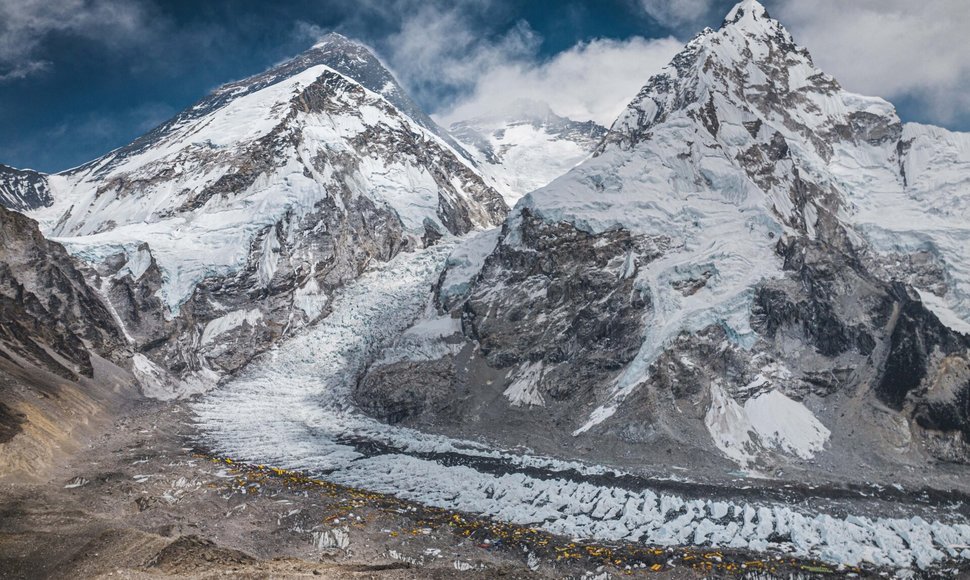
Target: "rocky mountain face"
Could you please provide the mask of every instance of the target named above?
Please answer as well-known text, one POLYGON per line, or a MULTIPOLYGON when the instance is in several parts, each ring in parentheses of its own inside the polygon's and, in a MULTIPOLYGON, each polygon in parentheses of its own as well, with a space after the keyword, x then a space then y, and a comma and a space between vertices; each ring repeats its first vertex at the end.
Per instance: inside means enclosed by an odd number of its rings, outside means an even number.
POLYGON ((591 121, 579 122, 555 114, 547 104, 533 101, 518 101, 495 113, 453 123, 449 130, 465 147, 485 175, 490 178, 509 204, 513 204, 524 195, 549 183, 589 156, 607 133, 607 129, 591 121))
POLYGON ((134 380, 122 370, 131 354, 124 338, 110 311, 96 291, 89 287, 79 265, 60 245, 45 239, 34 221, 18 213, 0 207, 0 373, 0 465, 13 471, 32 473, 50 459, 54 448, 76 439, 75 427, 93 421, 99 408, 122 397, 112 391, 132 386, 134 380))
POLYGON ((967 462, 970 431, 970 312, 966 308, 970 145, 967 136, 900 122, 889 102, 846 92, 836 80, 815 67, 808 52, 755 0, 744 0, 733 9, 718 30, 705 30, 644 87, 589 158, 557 181, 524 197, 499 232, 473 238, 456 251, 435 289, 434 311, 399 341, 393 361, 376 364, 356 387, 358 404, 384 420, 531 446, 543 452, 637 465, 680 465, 790 472, 811 479, 839 474, 875 478, 902 465, 912 468, 940 461, 967 462), (419 330, 440 319, 454 320, 449 331, 429 335, 419 330))
POLYGON ((150 394, 164 398, 206 389, 220 374, 233 372, 279 338, 325 314, 332 290, 357 277, 371 262, 500 223, 509 211, 501 196, 483 178, 452 139, 421 112, 367 48, 332 34, 303 54, 267 72, 224 87, 130 145, 53 179, 55 204, 34 213, 47 232, 92 267, 100 293, 107 297, 135 350, 135 371, 150 394))
POLYGON ((0 164, 0 206, 16 211, 25 211, 48 206, 52 203, 50 188, 46 175, 32 170, 21 170, 0 164))
POLYGON ((110 312, 95 291, 90 288, 78 266, 62 246, 44 238, 34 221, 19 213, 0 208, 0 303, 2 307, 4 324, 0 331, 0 356, 9 361, 28 363, 70 380, 76 380, 81 376, 91 377, 93 372, 91 357, 92 352, 121 361, 124 357, 125 341, 110 312))

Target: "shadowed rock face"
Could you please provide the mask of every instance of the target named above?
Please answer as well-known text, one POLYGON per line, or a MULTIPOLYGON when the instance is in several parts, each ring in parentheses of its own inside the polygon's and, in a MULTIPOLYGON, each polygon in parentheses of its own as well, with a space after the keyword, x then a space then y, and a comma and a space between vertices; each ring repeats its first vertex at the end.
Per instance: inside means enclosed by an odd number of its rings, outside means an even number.
POLYGON ((79 265, 62 246, 43 237, 34 221, 20 214, 0 207, 0 476, 16 477, 41 473, 57 455, 76 448, 98 428, 108 409, 118 409, 134 396, 131 387, 135 381, 119 367, 127 367, 131 352, 109 309, 95 290, 88 285, 79 265))
POLYGON ((21 170, 0 164, 0 205, 14 211, 27 211, 38 208, 48 206, 52 203, 52 197, 46 175, 32 170, 21 170))
POLYGON ((538 391, 554 400, 569 400, 589 390, 633 359, 639 349, 643 314, 650 306, 650 297, 633 286, 637 268, 659 256, 668 240, 633 235, 621 229, 593 236, 566 224, 548 224, 524 211, 520 228, 521 244, 513 247, 501 243, 486 262, 474 289, 461 309, 463 332, 476 339, 482 354, 490 366, 505 370, 516 366, 540 363, 543 369, 538 391))
POLYGON ((6 443, 21 431, 21 427, 24 421, 24 415, 12 409, 4 403, 0 402, 0 444, 6 443))
POLYGON ((0 207, 0 354, 11 360, 19 359, 71 380, 76 380, 80 376, 92 377, 90 351, 121 361, 125 354, 125 341, 110 312, 93 289, 89 287, 75 262, 60 245, 45 239, 34 221, 18 213, 0 207))
MULTIPOLYGON (((644 315, 651 309, 649 296, 633 285, 638 269, 661 255, 669 240, 663 237, 638 236, 621 229, 593 235, 566 223, 550 224, 524 211, 518 233, 522 242, 511 246, 501 239, 465 296, 442 295, 443 276, 435 290, 437 308, 446 315, 462 320, 456 355, 427 362, 406 361, 373 368, 358 386, 354 399, 365 409, 391 422, 419 418, 461 422, 497 401, 477 401, 475 393, 487 379, 503 389, 526 375, 531 385, 519 405, 544 405, 557 423, 568 423, 578 404, 586 404, 635 357, 641 345, 644 315)), ((506 226, 503 237, 512 230, 506 226)))

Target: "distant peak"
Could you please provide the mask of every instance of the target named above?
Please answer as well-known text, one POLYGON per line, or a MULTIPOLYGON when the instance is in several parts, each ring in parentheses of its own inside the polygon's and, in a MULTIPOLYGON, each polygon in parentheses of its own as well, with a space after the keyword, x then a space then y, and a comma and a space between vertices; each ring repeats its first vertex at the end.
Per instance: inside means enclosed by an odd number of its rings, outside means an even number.
POLYGON ((722 27, 732 24, 737 24, 745 20, 756 21, 761 21, 770 20, 770 16, 764 6, 757 0, 743 0, 734 6, 725 18, 722 27))
POLYGON ((377 59, 373 52, 368 46, 361 42, 350 38, 336 32, 331 32, 319 39, 307 52, 312 54, 347 55, 359 58, 377 59))
POLYGON ((557 116, 546 102, 524 98, 519 98, 495 107, 490 113, 482 116, 483 119, 488 118, 508 120, 528 120, 552 118, 557 116))
POLYGON ((313 46, 313 48, 324 48, 331 47, 335 45, 360 45, 347 37, 337 32, 330 32, 318 40, 313 46))

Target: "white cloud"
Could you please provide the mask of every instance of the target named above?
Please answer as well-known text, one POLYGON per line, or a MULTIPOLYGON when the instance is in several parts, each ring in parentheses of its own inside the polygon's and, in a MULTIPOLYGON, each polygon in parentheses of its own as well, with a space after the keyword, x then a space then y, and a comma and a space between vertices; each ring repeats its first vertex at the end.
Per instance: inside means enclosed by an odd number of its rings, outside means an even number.
MULTIPOLYGON (((505 109, 510 103, 523 99, 546 102, 556 113, 580 120, 593 120, 608 126, 646 82, 682 48, 682 43, 672 38, 648 39, 636 37, 622 41, 599 39, 580 43, 548 59, 539 58, 542 38, 523 21, 503 34, 495 36, 482 31, 480 23, 475 23, 466 9, 443 9, 440 5, 426 4, 404 16, 400 30, 380 45, 388 64, 419 102, 435 104, 434 116, 444 124, 505 109)), ((479 1, 478 7, 488 7, 488 1, 479 1)))
POLYGON ((148 18, 141 4, 135 1, 117 0, 0 0, 0 81, 23 78, 48 68, 51 63, 37 57, 37 52, 51 33, 69 33, 87 38, 108 46, 131 39, 137 39, 141 30, 147 25, 148 18))
POLYGON ((635 37, 626 41, 598 40, 579 44, 547 61, 522 59, 498 63, 481 74, 473 91, 449 110, 438 113, 444 121, 451 122, 500 110, 518 99, 545 101, 556 113, 578 120, 593 120, 608 127, 650 77, 661 69, 682 47, 681 42, 671 38, 649 40, 635 37))
POLYGON ((967 49, 967 39, 970 32, 970 7, 965 0, 852 0, 780 0, 768 6, 773 15, 789 28, 799 43, 810 50, 817 65, 837 78, 848 90, 895 99, 910 99, 924 105, 925 119, 944 124, 970 116, 970 53, 967 49))
POLYGON ((662 24, 672 27, 677 28, 698 23, 711 12, 715 0, 640 0, 640 4, 649 15, 662 24))
POLYGON ((470 21, 468 12, 458 8, 442 9, 430 3, 405 16, 400 31, 386 39, 382 44, 386 49, 391 68, 401 76, 414 96, 421 102, 448 102, 458 95, 464 95, 473 90, 485 75, 498 67, 533 58, 541 40, 526 23, 520 22, 502 35, 491 37, 470 21))

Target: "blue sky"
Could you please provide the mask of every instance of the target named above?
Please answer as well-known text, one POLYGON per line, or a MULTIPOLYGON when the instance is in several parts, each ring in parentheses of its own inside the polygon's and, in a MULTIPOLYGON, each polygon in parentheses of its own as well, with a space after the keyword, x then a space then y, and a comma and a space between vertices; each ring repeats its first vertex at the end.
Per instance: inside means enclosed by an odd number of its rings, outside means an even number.
MULTIPOLYGON (((424 107, 444 121, 482 112, 484 107, 507 96, 549 97, 557 112, 608 122, 625 100, 691 36, 705 26, 716 26, 734 1, 706 0, 454 0, 338 0, 261 2, 241 0, 172 1, 150 0, 0 0, 0 151, 0 163, 54 172, 82 163, 126 143, 192 103, 219 84, 253 74, 309 47, 316 36, 334 29, 371 45, 424 107)), ((765 0, 766 6, 815 54, 816 62, 853 90, 884 96, 896 102, 904 119, 932 122, 957 129, 970 129, 967 42, 963 39, 968 9, 962 0, 927 0, 921 9, 901 0, 857 0, 848 6, 838 0, 765 0)))

